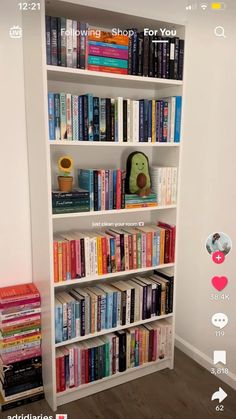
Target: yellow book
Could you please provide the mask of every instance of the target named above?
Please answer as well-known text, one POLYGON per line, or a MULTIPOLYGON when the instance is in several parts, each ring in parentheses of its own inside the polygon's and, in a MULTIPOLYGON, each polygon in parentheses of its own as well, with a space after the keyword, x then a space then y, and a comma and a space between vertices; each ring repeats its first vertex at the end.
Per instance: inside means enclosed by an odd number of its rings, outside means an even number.
POLYGON ((152 100, 152 142, 156 142, 156 101, 154 100, 152 100))
POLYGON ((26 337, 21 339, 14 339, 13 341, 7 342, 0 342, 0 348, 4 349, 13 347, 14 346, 18 345, 25 344, 37 341, 41 339, 41 334, 38 334, 30 337, 26 337))
POLYGON ((102 239, 99 235, 97 238, 97 246, 98 262, 98 275, 102 275, 103 274, 103 270, 102 255, 102 239))

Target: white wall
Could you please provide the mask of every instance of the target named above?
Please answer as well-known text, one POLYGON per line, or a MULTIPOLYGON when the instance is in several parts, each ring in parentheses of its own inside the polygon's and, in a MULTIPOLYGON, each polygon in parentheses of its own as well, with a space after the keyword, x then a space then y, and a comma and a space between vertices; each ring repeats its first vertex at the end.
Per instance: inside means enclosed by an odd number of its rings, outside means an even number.
POLYGON ((0 3, 0 73, 1 107, 0 114, 2 130, 0 138, 1 171, 2 179, 1 185, 0 228, 0 282, 2 286, 17 283, 31 282, 31 253, 29 196, 27 150, 25 115, 22 43, 20 39, 14 40, 9 37, 9 30, 12 25, 21 25, 21 16, 17 4, 18 0, 2 0, 0 3))
MULTIPOLYGON (((236 367, 233 361, 233 343, 236 337, 236 330, 233 324, 236 312, 233 299, 235 292, 234 249, 222 266, 214 265, 204 249, 204 242, 209 233, 216 230, 227 232, 236 244, 235 212, 236 194, 234 185, 236 148, 234 120, 235 108, 235 52, 236 30, 233 24, 236 16, 234 1, 227 0, 228 8, 226 12, 185 12, 186 0, 150 0, 146 2, 134 0, 121 0, 117 1, 103 0, 81 0, 78 2, 102 8, 112 7, 118 11, 166 20, 189 21, 187 33, 188 41, 186 60, 185 97, 185 128, 183 133, 184 141, 182 160, 182 191, 180 199, 180 215, 177 302, 177 327, 178 344, 201 362, 208 366, 214 349, 228 349, 228 366, 232 374, 236 374, 236 367), (226 274, 230 282, 227 288, 231 299, 230 303, 221 302, 217 303, 210 302, 210 295, 213 291, 209 281, 215 274, 226 274), (229 326, 225 330, 226 336, 222 339, 214 337, 214 330, 210 323, 210 318, 213 312, 224 311, 229 315, 229 326), (224 23, 227 35, 227 39, 216 39, 213 35, 213 26, 224 23)), ((0 266, 0 277, 3 284, 30 280, 31 264, 29 211, 26 144, 24 118, 23 79, 21 45, 20 41, 10 41, 7 37, 9 22, 19 21, 12 4, 4 0, 4 13, 1 13, 4 45, 8 58, 1 66, 5 73, 1 80, 4 80, 4 103, 6 103, 3 126, 10 126, 1 139, 4 156, 10 156, 11 169, 4 158, 10 184, 9 207, 1 207, 1 230, 0 254, 5 256, 0 266), (9 108, 14 116, 14 125, 8 114, 9 108), (11 20, 7 15, 11 6, 11 20), (21 176, 21 187, 17 186, 21 176)), ((6 187, 2 196, 8 196, 9 187, 6 187)))

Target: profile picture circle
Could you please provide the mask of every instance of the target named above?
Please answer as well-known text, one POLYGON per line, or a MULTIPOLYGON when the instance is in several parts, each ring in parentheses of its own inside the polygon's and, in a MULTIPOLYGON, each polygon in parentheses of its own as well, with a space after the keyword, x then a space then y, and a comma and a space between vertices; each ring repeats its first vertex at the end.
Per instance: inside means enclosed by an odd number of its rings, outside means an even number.
POLYGON ((232 248, 232 242, 229 236, 223 232, 214 232, 208 236, 206 243, 206 249, 211 256, 213 253, 218 251, 223 253, 225 256, 229 253, 232 248))

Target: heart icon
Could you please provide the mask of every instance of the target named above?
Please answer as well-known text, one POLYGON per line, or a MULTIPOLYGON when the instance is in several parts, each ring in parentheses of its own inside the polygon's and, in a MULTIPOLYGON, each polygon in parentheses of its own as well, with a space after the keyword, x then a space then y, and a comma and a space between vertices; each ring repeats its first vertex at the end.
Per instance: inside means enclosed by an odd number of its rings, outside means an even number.
POLYGON ((227 286, 228 282, 228 281, 227 277, 223 276, 219 277, 220 276, 214 276, 212 279, 212 284, 214 287, 215 288, 219 291, 221 291, 227 286))

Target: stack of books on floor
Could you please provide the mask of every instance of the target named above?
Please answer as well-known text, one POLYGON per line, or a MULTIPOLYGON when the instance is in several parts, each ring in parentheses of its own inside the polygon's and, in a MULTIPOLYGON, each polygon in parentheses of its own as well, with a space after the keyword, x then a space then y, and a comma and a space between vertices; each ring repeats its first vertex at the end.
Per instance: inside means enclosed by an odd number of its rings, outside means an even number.
POLYGON ((139 367, 151 362, 155 362, 170 359, 172 354, 172 325, 165 319, 140 326, 108 334, 85 342, 68 345, 56 349, 56 376, 57 392, 62 392, 70 388, 79 387, 84 384, 90 383, 125 371, 131 368, 139 367))
POLYGON ((65 291, 57 293, 55 300, 55 321, 56 343, 69 340, 81 336, 87 336, 103 330, 115 328, 155 317, 172 313, 173 309, 173 272, 171 276, 158 272, 143 276, 137 275, 128 279, 104 284, 99 284, 96 286, 78 287, 65 291))
POLYGON ((80 187, 85 189, 89 191, 90 195, 90 211, 112 210, 117 209, 117 210, 125 208, 125 176, 126 172, 120 169, 78 169, 78 183, 80 187))
POLYGON ((41 311, 40 296, 38 291, 34 284, 24 284, 20 285, 0 288, 0 328, 1 332, 0 345, 0 402, 2 410, 6 410, 44 398, 42 375, 41 340, 41 311))
POLYGON ((151 193, 150 195, 142 197, 136 194, 126 194, 125 197, 125 208, 127 209, 138 208, 153 207, 157 206, 157 194, 155 193, 151 193))
POLYGON ((177 201, 177 183, 178 167, 167 167, 151 166, 150 169, 151 183, 153 192, 155 192, 157 196, 157 201, 158 205, 176 205, 177 201))
POLYGON ((86 212, 90 211, 90 193, 86 190, 79 188, 75 188, 72 192, 68 192, 52 191, 52 208, 53 214, 73 213, 78 212, 86 212))
POLYGON ((174 263, 175 243, 175 226, 160 222, 156 224, 133 228, 125 226, 125 223, 118 223, 118 227, 112 227, 105 229, 96 230, 67 232, 54 235, 54 281, 57 282, 76 279, 77 278, 90 277, 123 271, 129 271, 133 269, 149 268, 168 263, 174 263))
POLYGON ((114 35, 113 36, 111 32, 107 32, 96 28, 95 29, 91 28, 88 33, 88 63, 87 68, 88 70, 105 72, 123 74, 128 74, 128 53, 129 37, 126 35, 114 35))
POLYGON ((172 36, 161 36, 160 31, 156 32, 147 28, 143 31, 140 31, 136 28, 120 31, 116 30, 106 31, 97 27, 90 27, 89 24, 80 22, 62 17, 54 17, 46 16, 46 56, 48 65, 60 66, 106 72, 170 79, 183 80, 184 54, 184 40, 179 38, 176 33, 172 32, 172 36))
POLYGON ((89 141, 103 141, 141 143, 146 142, 180 142, 181 113, 182 105, 182 96, 173 96, 161 99, 151 100, 145 99, 135 100, 128 98, 119 97, 113 98, 105 98, 95 97, 90 93, 78 96, 70 93, 56 93, 48 92, 49 140, 89 141))

